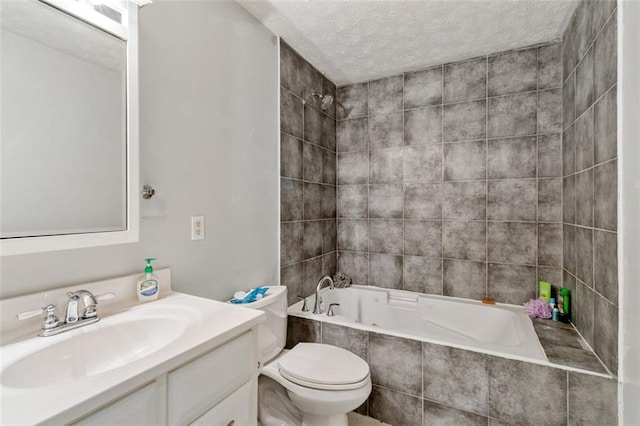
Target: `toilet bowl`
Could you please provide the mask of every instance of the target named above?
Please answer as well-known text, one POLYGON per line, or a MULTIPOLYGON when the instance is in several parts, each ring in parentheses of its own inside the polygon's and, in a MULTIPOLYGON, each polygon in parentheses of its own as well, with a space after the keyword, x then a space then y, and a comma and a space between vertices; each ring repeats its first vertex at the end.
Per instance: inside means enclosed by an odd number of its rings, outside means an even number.
POLYGON ((332 345, 313 343, 299 343, 290 350, 283 350, 286 339, 287 319, 286 287, 282 286, 270 287, 262 299, 246 306, 266 311, 267 321, 259 326, 261 373, 258 388, 258 411, 260 423, 264 426, 298 425, 315 426, 347 426, 347 413, 359 407, 368 397, 372 388, 369 367, 365 360, 346 350, 332 345))

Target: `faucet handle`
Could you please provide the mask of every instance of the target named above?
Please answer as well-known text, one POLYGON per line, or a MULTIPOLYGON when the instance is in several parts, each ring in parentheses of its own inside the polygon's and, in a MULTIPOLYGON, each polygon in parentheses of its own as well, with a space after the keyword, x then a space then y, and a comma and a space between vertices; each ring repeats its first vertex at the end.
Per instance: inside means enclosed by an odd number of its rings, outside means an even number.
POLYGON ((338 306, 341 304, 337 303, 331 303, 329 306, 327 313, 327 316, 335 316, 333 309, 333 306, 338 306))
POLYGON ((56 306, 51 304, 44 307, 40 308, 36 310, 28 311, 17 314, 16 315, 16 319, 21 320, 23 320, 37 316, 43 313, 48 312, 51 310, 55 311, 56 306))
POLYGON ((303 305, 301 311, 304 312, 308 312, 309 310, 307 303, 307 299, 305 297, 298 295, 297 298, 303 300, 303 305))
POLYGON ((43 323, 42 328, 45 329, 50 329, 55 327, 59 324, 59 320, 55 314, 56 309, 56 305, 50 304, 37 310, 29 311, 15 315, 18 320, 23 320, 45 313, 47 315, 43 323))

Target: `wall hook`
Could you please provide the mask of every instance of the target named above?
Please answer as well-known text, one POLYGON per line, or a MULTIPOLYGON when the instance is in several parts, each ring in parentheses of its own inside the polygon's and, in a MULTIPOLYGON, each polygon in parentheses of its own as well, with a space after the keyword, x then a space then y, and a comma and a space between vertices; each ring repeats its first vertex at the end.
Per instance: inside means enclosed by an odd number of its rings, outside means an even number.
POLYGON ((155 194, 155 190, 149 185, 145 185, 143 186, 142 197, 145 199, 149 199, 155 194))

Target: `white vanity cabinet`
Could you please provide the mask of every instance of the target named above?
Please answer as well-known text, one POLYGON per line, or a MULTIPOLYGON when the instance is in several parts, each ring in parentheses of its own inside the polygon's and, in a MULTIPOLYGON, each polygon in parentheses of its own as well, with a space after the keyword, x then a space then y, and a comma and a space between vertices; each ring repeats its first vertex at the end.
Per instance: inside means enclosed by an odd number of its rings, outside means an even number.
POLYGON ((258 369, 257 346, 257 332, 255 328, 229 340, 203 354, 196 356, 185 363, 159 376, 151 382, 119 398, 73 424, 78 425, 173 425, 233 425, 238 426, 255 425, 257 421, 257 385, 258 369))

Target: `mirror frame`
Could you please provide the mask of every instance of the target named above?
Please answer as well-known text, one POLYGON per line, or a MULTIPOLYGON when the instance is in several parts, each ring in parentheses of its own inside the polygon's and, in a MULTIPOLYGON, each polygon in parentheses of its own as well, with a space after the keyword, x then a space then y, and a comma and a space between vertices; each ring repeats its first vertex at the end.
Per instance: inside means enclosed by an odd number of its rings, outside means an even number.
POLYGON ((103 232, 3 239, 0 240, 0 256, 8 256, 33 253, 74 249, 128 243, 139 241, 140 203, 139 176, 139 108, 138 85, 138 65, 137 4, 131 0, 126 1, 127 11, 124 17, 125 26, 113 21, 73 0, 39 0, 83 21, 126 41, 126 58, 127 62, 126 75, 127 90, 126 97, 127 118, 126 163, 127 183, 126 206, 127 228, 122 231, 103 232))

